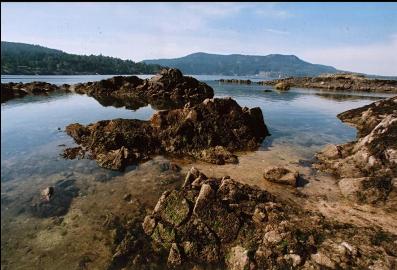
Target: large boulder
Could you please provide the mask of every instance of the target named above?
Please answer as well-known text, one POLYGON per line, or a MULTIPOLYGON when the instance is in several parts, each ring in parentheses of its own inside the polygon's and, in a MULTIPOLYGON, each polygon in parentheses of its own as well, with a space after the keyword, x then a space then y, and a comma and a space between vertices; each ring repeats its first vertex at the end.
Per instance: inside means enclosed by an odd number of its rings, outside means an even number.
POLYGON ((123 169, 126 165, 147 159, 156 154, 168 154, 188 156, 208 162, 217 164, 238 163, 237 157, 231 153, 238 150, 255 150, 268 133, 260 108, 242 108, 231 98, 214 99, 207 99, 196 105, 187 104, 183 109, 176 109, 156 112, 149 121, 118 119, 103 121, 85 126, 78 124, 72 124, 66 127, 66 132, 79 144, 87 150, 100 166, 111 169, 123 169))

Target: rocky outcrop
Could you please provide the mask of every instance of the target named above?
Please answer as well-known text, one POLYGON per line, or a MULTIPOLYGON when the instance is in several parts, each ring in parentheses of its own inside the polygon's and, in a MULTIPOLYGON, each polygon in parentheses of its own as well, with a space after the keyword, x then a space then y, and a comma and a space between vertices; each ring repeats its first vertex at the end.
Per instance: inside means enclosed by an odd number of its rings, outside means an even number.
POLYGON ((247 80, 239 79, 220 79, 219 82, 223 83, 240 84, 248 84, 248 85, 252 83, 252 81, 248 79, 247 80))
POLYGON ((36 82, 24 83, 12 83, 14 82, 6 83, 1 83, 1 101, 2 103, 12 99, 17 98, 23 97, 27 95, 47 95, 55 91, 62 90, 67 90, 68 85, 56 86, 58 85, 43 82, 39 82, 35 81, 36 82))
POLYGON ((353 91, 376 92, 382 92, 397 93, 397 80, 392 80, 370 79, 365 77, 361 75, 351 74, 333 74, 329 75, 324 75, 316 77, 291 77, 283 79, 274 80, 270 81, 262 81, 257 84, 270 85, 277 85, 281 83, 290 85, 292 87, 313 88, 317 88, 330 90, 353 91))
POLYGON ((342 121, 356 127, 358 131, 357 140, 341 145, 329 145, 321 152, 316 155, 319 161, 317 165, 318 168, 332 173, 340 179, 339 184, 342 191, 347 197, 352 198, 360 202, 369 202, 374 203, 385 200, 393 187, 393 183, 397 177, 397 97, 381 100, 366 106, 360 108, 347 111, 338 115, 342 121))
MULTIPOLYGON (((118 119, 102 121, 86 126, 78 124, 72 124, 66 127, 66 132, 86 151, 97 161, 100 166, 111 169, 123 169, 126 165, 147 159, 156 154, 169 154, 181 156, 190 156, 208 162, 217 164, 236 163, 238 158, 230 152, 238 150, 252 150, 257 148, 259 143, 269 134, 263 119, 262 111, 258 108, 243 108, 230 98, 207 99, 196 105, 187 104, 183 109, 166 110, 155 113, 149 121, 118 119)), ((79 152, 80 150, 73 151, 65 150, 71 153, 79 152)))
POLYGON ((150 104, 159 109, 178 107, 182 107, 188 102, 195 104, 202 102, 204 99, 213 97, 213 90, 210 86, 191 77, 185 76, 177 69, 167 68, 161 70, 159 74, 149 79, 142 80, 136 76, 118 76, 108 79, 95 82, 82 83, 74 85, 71 89, 77 93, 86 94, 95 98, 105 104, 116 104, 134 107, 141 104, 144 105, 150 104))
POLYGON ((188 173, 181 189, 165 191, 158 201, 152 213, 146 216, 142 224, 145 234, 150 236, 152 243, 161 251, 166 253, 167 266, 171 268, 180 267, 192 268, 196 265, 224 265, 229 269, 237 270, 252 269, 373 269, 382 264, 384 269, 395 266, 397 254, 392 250, 396 245, 396 236, 383 237, 389 240, 384 249, 372 244, 371 239, 376 238, 376 232, 361 228, 359 229, 366 234, 357 235, 356 228, 342 224, 329 223, 321 216, 299 210, 279 200, 269 192, 240 183, 228 177, 218 178, 208 177, 193 167, 188 173))
POLYGON ((22 97, 26 95, 38 95, 47 94, 59 90, 81 94, 86 94, 95 98, 104 106, 125 107, 132 109, 137 109, 150 104, 157 109, 181 108, 187 103, 196 104, 201 102, 207 98, 212 98, 214 95, 213 90, 210 86, 191 77, 185 76, 177 69, 170 68, 166 68, 161 70, 159 74, 149 79, 141 79, 136 76, 116 76, 109 79, 94 82, 80 83, 73 85, 69 85, 65 84, 60 86, 43 82, 19 83, 11 83, 1 84, 1 100, 4 102, 17 97, 22 97))

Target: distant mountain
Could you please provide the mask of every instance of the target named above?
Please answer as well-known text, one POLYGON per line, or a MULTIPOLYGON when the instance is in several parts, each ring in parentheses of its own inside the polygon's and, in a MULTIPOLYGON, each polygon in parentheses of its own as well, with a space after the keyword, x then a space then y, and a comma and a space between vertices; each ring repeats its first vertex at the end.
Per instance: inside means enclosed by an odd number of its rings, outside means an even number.
POLYGON ((47 48, 41 46, 22 43, 6 42, 1 41, 1 75, 11 75, 80 75, 103 74, 155 74, 161 67, 157 65, 150 65, 143 63, 136 63, 130 60, 124 60, 117 58, 102 56, 69 54, 59 50, 47 48))
POLYGON ((147 64, 158 64, 164 66, 179 68, 184 74, 207 75, 258 75, 256 74, 271 76, 316 76, 323 73, 336 73, 339 71, 333 67, 305 62, 294 55, 290 55, 272 54, 264 56, 246 55, 235 54, 227 55, 211 54, 199 52, 188 55, 180 58, 170 59, 163 59, 147 60, 141 61, 147 64))

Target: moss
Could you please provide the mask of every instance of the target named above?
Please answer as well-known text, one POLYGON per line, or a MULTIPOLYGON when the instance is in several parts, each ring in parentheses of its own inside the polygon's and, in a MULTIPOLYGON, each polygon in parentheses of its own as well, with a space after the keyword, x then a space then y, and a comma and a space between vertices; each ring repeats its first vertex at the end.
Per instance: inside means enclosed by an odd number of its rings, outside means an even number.
POLYGON ((382 231, 378 231, 371 239, 371 243, 374 245, 378 246, 383 242, 388 242, 392 241, 392 238, 386 232, 382 231))
POLYGON ((155 229, 154 232, 151 237, 152 237, 152 239, 161 244, 164 248, 168 249, 171 248, 171 244, 175 241, 175 233, 174 229, 164 225, 162 223, 158 223, 158 224, 155 229))

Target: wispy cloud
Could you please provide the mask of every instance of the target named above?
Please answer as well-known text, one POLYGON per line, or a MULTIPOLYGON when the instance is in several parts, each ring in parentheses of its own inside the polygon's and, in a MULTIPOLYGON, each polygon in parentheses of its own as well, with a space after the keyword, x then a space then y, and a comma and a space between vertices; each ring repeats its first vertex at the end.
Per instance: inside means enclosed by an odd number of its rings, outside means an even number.
POLYGON ((274 29, 269 28, 264 30, 267 32, 278 34, 285 35, 287 35, 291 33, 287 31, 274 29))

